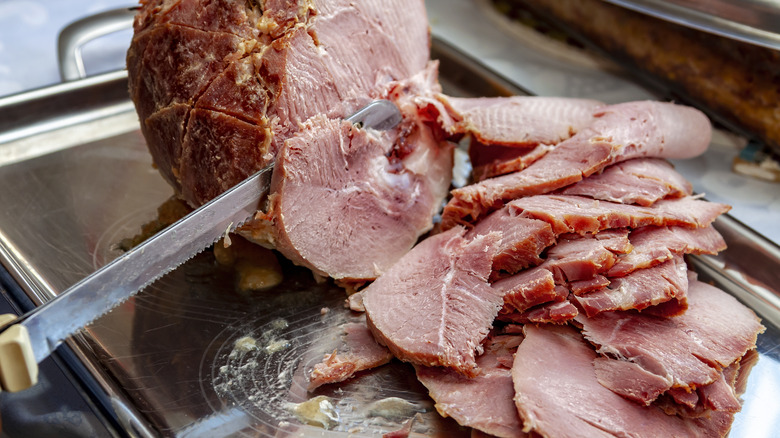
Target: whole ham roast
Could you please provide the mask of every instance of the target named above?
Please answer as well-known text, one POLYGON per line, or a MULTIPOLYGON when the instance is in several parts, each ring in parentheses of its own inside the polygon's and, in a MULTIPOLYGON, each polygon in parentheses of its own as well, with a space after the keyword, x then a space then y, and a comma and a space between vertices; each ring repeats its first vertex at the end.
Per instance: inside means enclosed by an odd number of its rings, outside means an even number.
POLYGON ((350 309, 364 313, 365 321, 345 327, 346 345, 313 368, 307 387, 314 392, 395 358, 410 363, 441 413, 480 433, 503 437, 542 436, 722 436, 728 434, 757 355, 755 341, 764 328, 754 313, 727 294, 698 280, 685 261, 685 254, 716 254, 726 243, 711 223, 730 208, 693 195, 691 186, 665 159, 686 159, 704 153, 712 137, 709 119, 696 109, 671 103, 646 101, 606 105, 598 101, 547 97, 457 98, 444 95, 438 82, 438 63, 429 59, 429 33, 424 0, 142 0, 127 58, 130 89, 154 163, 179 198, 197 207, 269 164, 275 164, 268 204, 239 232, 251 241, 275 249, 294 263, 348 287, 350 309), (392 100, 403 114, 403 121, 389 132, 364 129, 342 119, 377 98, 392 100), (450 191, 455 143, 467 139, 475 182, 450 191), (434 230, 434 219, 441 209, 441 223, 434 230))

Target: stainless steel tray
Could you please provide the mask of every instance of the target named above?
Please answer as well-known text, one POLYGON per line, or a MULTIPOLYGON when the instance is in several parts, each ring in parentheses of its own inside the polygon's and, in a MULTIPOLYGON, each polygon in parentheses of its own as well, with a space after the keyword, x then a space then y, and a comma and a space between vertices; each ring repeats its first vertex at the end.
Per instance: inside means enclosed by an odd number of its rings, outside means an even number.
POLYGON ((688 27, 776 50, 780 49, 780 8, 776 2, 761 0, 604 0, 614 4, 688 27))
MULTIPOLYGON (((94 323, 68 344, 99 382, 127 433, 136 436, 376 436, 398 427, 403 418, 370 417, 362 407, 391 396, 406 399, 423 414, 414 431, 445 436, 468 436, 470 432, 438 416, 409 367, 398 362, 361 375, 347 384, 306 394, 303 372, 331 349, 338 336, 337 325, 354 317, 343 308, 344 292, 328 283, 317 284, 308 272, 285 264, 285 283, 272 291, 248 295, 234 291, 232 271, 219 267, 207 251, 94 323), (329 430, 300 423, 288 408, 315 395, 329 396, 340 420, 329 430), (259 348, 245 352, 235 350, 235 341, 248 335, 258 341, 259 348)), ((0 182, 0 261, 35 303, 44 302, 118 255, 117 242, 136 233, 172 191, 153 168, 126 92, 126 77, 118 72, 0 100, 0 182)), ((730 248, 717 257, 691 257, 691 264, 703 276, 736 296, 762 316, 768 331, 759 337, 760 360, 751 375, 743 409, 735 421, 732 437, 771 437, 780 429, 780 408, 775 401, 780 389, 780 249, 727 216, 716 222, 730 248)), ((465 96, 505 95, 521 90, 440 41, 435 41, 433 57, 440 59, 442 82, 447 93, 465 96)))

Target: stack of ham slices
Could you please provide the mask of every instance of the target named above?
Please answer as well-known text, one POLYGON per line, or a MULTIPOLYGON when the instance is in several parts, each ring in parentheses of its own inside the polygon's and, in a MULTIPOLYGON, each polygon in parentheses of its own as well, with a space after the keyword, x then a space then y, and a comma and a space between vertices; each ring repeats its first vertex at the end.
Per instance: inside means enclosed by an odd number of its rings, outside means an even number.
POLYGON ((128 57, 129 86, 154 163, 179 196, 195 208, 268 164, 275 163, 269 203, 241 233, 254 242, 274 248, 291 261, 353 289, 369 284, 349 298, 351 308, 365 312, 366 324, 346 327, 347 346, 314 367, 310 388, 346 379, 356 372, 397 359, 411 363, 442 414, 485 433, 498 436, 719 436, 727 434, 749 371, 756 360, 755 342, 763 328, 754 313, 723 292, 698 281, 686 266, 685 254, 715 254, 726 246, 711 223, 729 208, 694 196, 690 185, 665 160, 699 156, 710 143, 711 126, 700 111, 671 103, 633 102, 611 105, 589 100, 526 97, 469 99, 445 96, 438 82, 438 63, 430 61, 428 24, 422 0, 385 1, 375 0, 142 0, 128 57), (352 125, 342 119, 378 97, 395 102, 404 118, 396 128, 381 132, 352 125), (469 139, 474 183, 451 191, 437 228, 433 221, 449 194, 455 142, 469 139))
POLYGON ((437 95, 442 130, 469 135, 483 160, 479 177, 485 168, 510 170, 455 190, 442 215, 442 231, 423 240, 367 288, 349 298, 352 309, 365 312, 367 327, 377 343, 359 363, 348 356, 332 357, 318 367, 316 385, 346 378, 357 370, 387 362, 388 354, 414 365, 418 378, 428 389, 440 413, 490 435, 508 437, 536 434, 543 436, 723 436, 728 433, 750 370, 757 358, 755 343, 763 328, 755 314, 726 293, 697 280, 684 261, 685 254, 714 254, 726 248, 724 240, 710 224, 730 207, 693 196, 691 186, 664 158, 687 158, 705 151, 712 131, 706 116, 691 108, 662 102, 634 102, 609 106, 574 100, 525 97, 480 99, 473 103, 437 95), (553 122, 532 121, 541 109, 554 113, 553 122), (345 363, 356 364, 347 374, 328 373, 329 362, 342 371, 345 363), (590 104, 590 119, 580 114, 590 104), (522 140, 508 146, 512 136, 522 140))

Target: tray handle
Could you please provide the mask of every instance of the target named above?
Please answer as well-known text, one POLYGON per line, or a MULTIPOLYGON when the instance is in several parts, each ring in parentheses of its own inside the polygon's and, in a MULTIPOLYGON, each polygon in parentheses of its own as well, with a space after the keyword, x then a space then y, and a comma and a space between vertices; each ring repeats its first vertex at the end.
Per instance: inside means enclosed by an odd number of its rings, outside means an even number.
POLYGON ((138 7, 125 7, 106 11, 80 19, 66 26, 59 34, 57 43, 58 61, 60 75, 63 81, 71 81, 86 78, 86 74, 81 53, 81 47, 86 43, 101 36, 126 29, 131 28, 138 7))

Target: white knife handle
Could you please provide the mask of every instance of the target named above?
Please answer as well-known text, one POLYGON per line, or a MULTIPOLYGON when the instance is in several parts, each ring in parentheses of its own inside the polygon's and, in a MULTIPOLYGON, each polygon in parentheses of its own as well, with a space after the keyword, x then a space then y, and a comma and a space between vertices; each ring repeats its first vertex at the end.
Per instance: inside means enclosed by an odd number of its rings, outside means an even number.
MULTIPOLYGON (((27 328, 19 324, 15 324, 0 333, 0 385, 2 390, 16 392, 34 386, 38 380, 38 366, 32 348, 27 328)), ((0 317, 0 327, 16 319, 16 315, 3 313, 0 317)))

